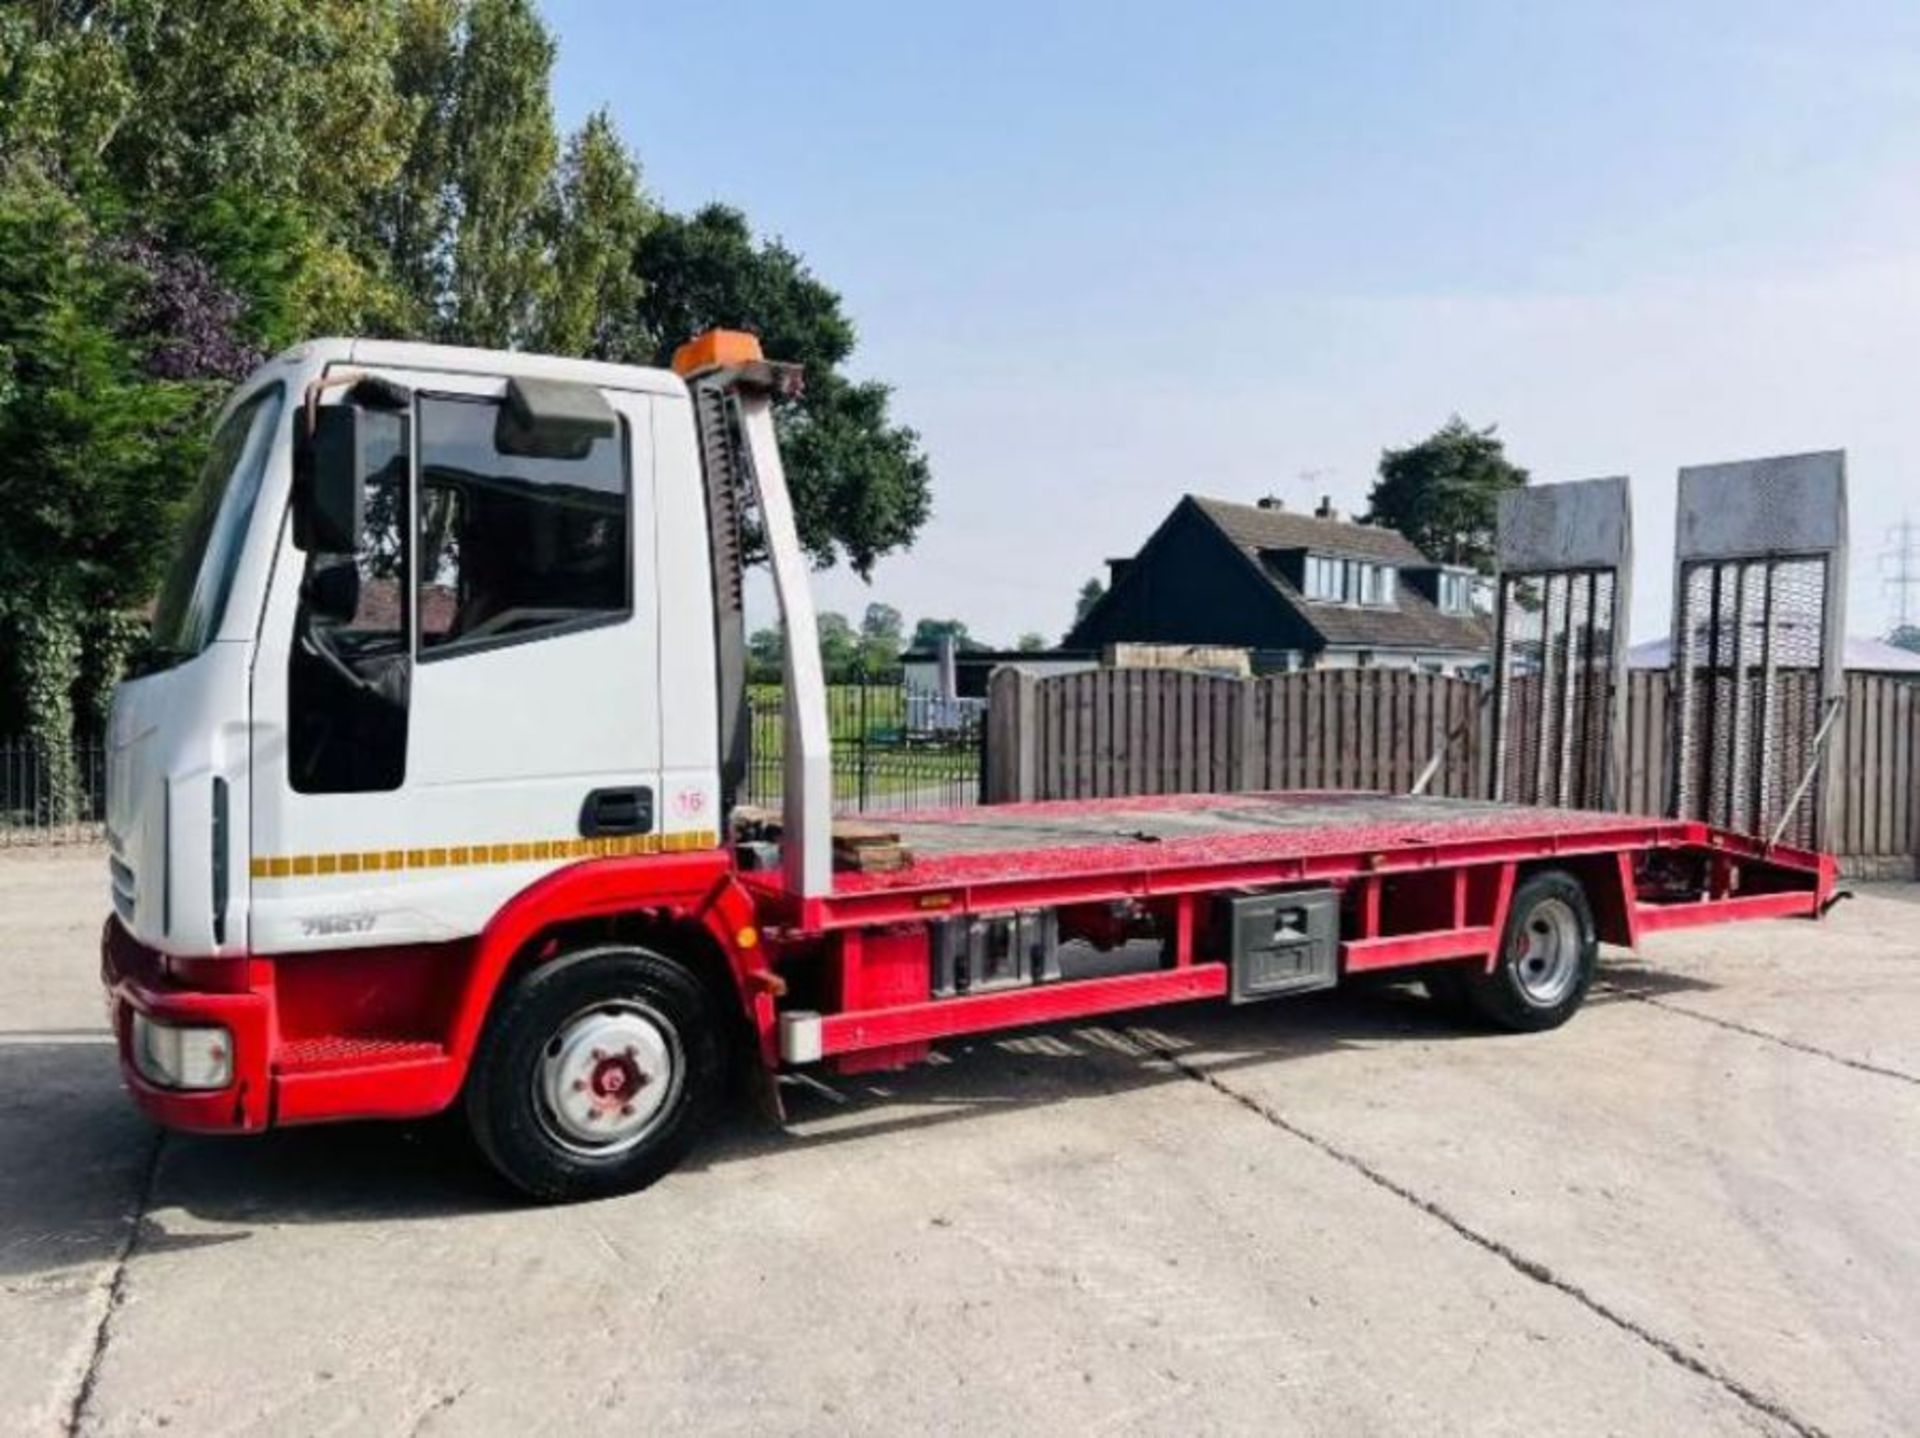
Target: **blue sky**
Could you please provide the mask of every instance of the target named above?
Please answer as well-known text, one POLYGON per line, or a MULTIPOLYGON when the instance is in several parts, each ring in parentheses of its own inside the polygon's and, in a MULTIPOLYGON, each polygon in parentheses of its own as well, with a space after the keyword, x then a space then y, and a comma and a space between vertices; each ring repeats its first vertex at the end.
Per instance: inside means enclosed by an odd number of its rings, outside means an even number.
POLYGON ((1638 532, 1637 637, 1665 624, 1675 470, 1682 464, 1839 446, 1849 451, 1855 558, 1850 629, 1873 633, 1889 614, 1876 563, 1885 530, 1920 499, 1920 6, 1870 3, 1092 5, 736 4, 722 7, 546 0, 560 50, 555 86, 563 122, 609 105, 659 200, 678 209, 724 199, 791 244, 842 294, 862 336, 855 368, 894 384, 898 415, 921 431, 935 466, 935 516, 912 553, 882 563, 870 588, 841 573, 822 578, 823 601, 855 616, 870 597, 919 615, 960 616, 988 640, 1063 629, 1078 585, 1112 554, 1131 553, 1182 492, 1362 507, 1380 448, 1418 439, 1453 413, 1501 427, 1513 456, 1543 480, 1631 474, 1638 532))

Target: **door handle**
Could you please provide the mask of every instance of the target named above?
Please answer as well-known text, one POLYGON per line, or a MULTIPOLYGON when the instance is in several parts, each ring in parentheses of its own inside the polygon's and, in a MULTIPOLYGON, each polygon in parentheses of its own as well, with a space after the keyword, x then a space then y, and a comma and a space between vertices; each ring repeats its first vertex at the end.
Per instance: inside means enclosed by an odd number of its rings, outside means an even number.
POLYGON ((580 815, 580 833, 586 837, 651 833, 653 826, 653 790, 648 786, 598 788, 587 795, 580 815))

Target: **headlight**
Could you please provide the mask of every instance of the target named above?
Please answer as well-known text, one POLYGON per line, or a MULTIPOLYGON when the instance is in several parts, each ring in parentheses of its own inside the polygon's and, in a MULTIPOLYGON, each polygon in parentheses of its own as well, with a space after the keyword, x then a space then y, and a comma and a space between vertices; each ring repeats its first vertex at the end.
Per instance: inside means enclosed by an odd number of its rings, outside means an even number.
POLYGON ((150 1082, 163 1087, 191 1090, 211 1090, 226 1087, 233 1076, 230 1032, 222 1026, 178 1027, 159 1023, 138 1012, 133 1016, 132 1049, 135 1068, 150 1082))

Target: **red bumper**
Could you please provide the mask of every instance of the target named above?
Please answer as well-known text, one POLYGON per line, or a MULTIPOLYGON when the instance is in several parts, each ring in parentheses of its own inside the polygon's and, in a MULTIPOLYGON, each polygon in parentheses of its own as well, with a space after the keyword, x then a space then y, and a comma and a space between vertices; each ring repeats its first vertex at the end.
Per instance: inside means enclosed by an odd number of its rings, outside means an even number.
POLYGON ((123 1080, 139 1108, 154 1120, 170 1128, 207 1132, 257 1131, 269 1125, 271 1104, 269 1061, 272 1047, 273 1005, 270 975, 260 988, 251 987, 247 959, 210 961, 218 966, 218 985, 186 987, 174 976, 165 957, 133 940, 114 917, 108 919, 102 938, 102 970, 123 1080), (161 1087, 144 1078, 133 1061, 132 1034, 135 1013, 169 1025, 221 1025, 232 1035, 232 1079, 224 1089, 190 1091, 161 1087))

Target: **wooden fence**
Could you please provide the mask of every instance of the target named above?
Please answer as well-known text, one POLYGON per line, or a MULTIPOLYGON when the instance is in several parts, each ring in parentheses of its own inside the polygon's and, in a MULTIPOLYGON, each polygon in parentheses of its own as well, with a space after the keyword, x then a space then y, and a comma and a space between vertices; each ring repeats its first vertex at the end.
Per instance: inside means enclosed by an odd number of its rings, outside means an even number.
MULTIPOLYGON (((1446 750, 1427 792, 1468 797, 1486 792, 1492 713, 1478 682, 1397 670, 1318 670, 1246 680, 1167 670, 1112 669, 1045 678, 1001 670, 990 684, 984 793, 986 802, 1248 789, 1317 788, 1406 792, 1434 753, 1446 750)), ((1832 845, 1859 872, 1911 873, 1920 838, 1920 683, 1905 677, 1857 673, 1847 676, 1845 709, 1833 735, 1823 776, 1837 790, 1832 845)), ((1636 813, 1664 814, 1670 789, 1669 682, 1664 670, 1629 673, 1620 808, 1636 813)))

